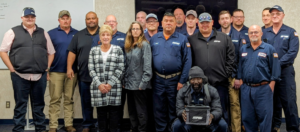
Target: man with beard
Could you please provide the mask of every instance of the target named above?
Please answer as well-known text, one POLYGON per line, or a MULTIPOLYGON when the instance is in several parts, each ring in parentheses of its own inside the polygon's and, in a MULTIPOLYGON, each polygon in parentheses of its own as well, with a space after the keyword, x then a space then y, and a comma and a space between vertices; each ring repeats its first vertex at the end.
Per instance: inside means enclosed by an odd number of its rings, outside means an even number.
POLYGON ((273 93, 275 84, 275 80, 276 81, 280 80, 280 67, 279 56, 272 45, 262 42, 261 38, 263 34, 261 29, 258 25, 254 25, 250 27, 248 32, 251 42, 243 46, 240 50, 240 58, 239 62, 237 79, 241 79, 242 86, 241 87, 241 101, 242 121, 244 126, 247 132, 258 132, 258 126, 261 132, 271 132, 273 109, 273 93))
POLYGON ((229 113, 228 115, 229 107, 228 78, 231 76, 234 68, 234 61, 235 55, 234 46, 229 36, 223 33, 213 29, 213 21, 211 15, 207 13, 203 13, 199 15, 199 20, 198 24, 199 28, 199 32, 189 37, 188 39, 191 45, 193 63, 192 66, 198 66, 203 69, 204 73, 208 78, 208 82, 217 89, 220 97, 222 108, 223 116, 228 125, 229 123, 229 113))
MULTIPOLYGON (((120 46, 122 49, 125 57, 125 53, 124 46, 125 42, 126 34, 118 31, 117 28, 118 23, 116 17, 113 15, 108 15, 105 20, 104 24, 108 25, 112 28, 113 32, 113 34, 112 39, 110 43, 114 45, 120 46)), ((119 114, 120 112, 120 121, 118 125, 119 128, 117 129, 121 130, 123 116, 124 112, 123 109, 124 111, 124 106, 126 99, 126 90, 124 89, 122 89, 121 102, 121 108, 119 114)))
POLYGON ((236 75, 237 70, 238 60, 239 50, 246 42, 242 35, 236 30, 231 26, 232 19, 231 18, 230 12, 226 10, 224 10, 219 13, 219 23, 221 26, 222 27, 218 30, 230 36, 231 40, 235 47, 235 62, 233 72, 231 77, 229 77, 229 85, 228 90, 229 88, 229 94, 231 122, 231 128, 232 132, 240 132, 241 130, 241 114, 239 96, 239 89, 240 87, 239 80, 235 79, 237 74, 236 75))
POLYGON ((48 32, 51 39, 53 43, 56 53, 53 62, 51 66, 49 75, 51 79, 49 82, 49 93, 51 98, 49 108, 49 128, 50 126, 49 132, 56 132, 58 125, 58 119, 60 112, 61 99, 63 94, 64 102, 64 114, 65 128, 67 132, 74 132, 77 130, 73 126, 73 118, 74 114, 73 107, 73 98, 75 87, 77 83, 77 72, 76 65, 73 65, 72 69, 73 69, 75 78, 71 79, 67 78, 66 74, 67 70, 67 61, 68 51, 67 49, 73 37, 78 31, 71 27, 71 17, 70 12, 66 10, 59 11, 58 20, 60 24, 57 28, 53 29, 48 32))
POLYGON ((176 29, 175 31, 180 33, 185 32, 186 32, 186 29, 185 16, 184 12, 182 8, 176 8, 173 13, 174 13, 176 20, 176 29))
POLYGON ((85 19, 87 27, 76 34, 74 36, 68 48, 69 52, 67 62, 67 75, 69 79, 74 79, 75 76, 72 67, 74 63, 78 69, 78 76, 77 74, 78 80, 79 90, 81 98, 82 112, 83 116, 83 120, 82 124, 83 128, 83 132, 89 132, 91 127, 93 127, 94 122, 93 119, 93 107, 91 107, 91 102, 90 85, 92 81, 92 79, 89 74, 88 67, 88 60, 90 51, 93 46, 97 46, 99 38, 99 31, 100 27, 98 25, 98 18, 96 13, 94 12, 88 12, 86 15, 86 19, 85 19))
MULTIPOLYGON (((299 42, 298 33, 292 28, 282 23, 285 16, 283 9, 280 6, 276 5, 269 10, 272 17, 273 26, 263 30, 264 35, 263 36, 263 41, 267 42, 274 46, 274 47, 278 53, 278 58, 280 63, 281 69, 281 80, 276 83, 274 94, 275 99, 274 100, 274 110, 275 116, 282 111, 283 108, 286 122, 286 130, 288 131, 299 132, 299 121, 298 110, 296 100, 297 100, 296 91, 295 73, 293 64, 298 53, 299 47, 299 42), (279 99, 283 107, 281 108, 279 104, 279 99)), ((273 129, 274 131, 278 131, 280 127, 281 123, 279 119, 274 120, 273 129)))
POLYGON ((264 9, 262 13, 262 20, 264 24, 265 25, 261 28, 264 29, 271 27, 273 25, 272 21, 271 17, 272 19, 271 15, 269 11, 269 10, 272 8, 268 7, 264 9))
POLYGON ((185 84, 183 88, 179 90, 176 100, 176 106, 177 118, 174 122, 172 126, 172 128, 173 132, 180 132, 189 131, 194 132, 203 131, 226 132, 227 132, 228 128, 227 124, 222 117, 222 109, 218 92, 214 87, 208 84, 206 76, 205 76, 203 71, 200 67, 196 66, 195 66, 190 69, 189 74, 189 79, 190 85, 189 83, 185 84), (200 105, 209 106, 210 108, 210 112, 209 125, 207 126, 202 126, 188 125, 185 123, 187 119, 185 108, 188 105, 200 105), (191 96, 191 100, 186 100, 191 96))
POLYGON ((188 71, 191 67, 192 62, 191 57, 190 45, 187 40, 185 36, 177 32, 175 32, 176 24, 175 16, 172 13, 168 12, 164 14, 162 22, 163 31, 156 34, 151 38, 150 43, 152 51, 153 65, 153 70, 155 74, 152 79, 153 79, 153 104, 154 116, 156 124, 156 132, 163 132, 170 131, 171 125, 176 117, 176 99, 177 91, 181 89, 183 85, 188 79, 188 71))
POLYGON ((241 33, 241 34, 244 38, 247 41, 242 43, 250 43, 250 41, 248 35, 248 26, 247 28, 244 24, 245 19, 243 10, 239 9, 235 9, 233 12, 232 21, 233 25, 232 23, 233 28, 237 30, 237 31, 241 33))
POLYGON ((187 37, 188 37, 194 34, 199 32, 199 31, 196 26, 196 25, 198 21, 197 16, 198 18, 196 11, 192 10, 188 10, 190 11, 187 11, 185 20, 186 24, 186 30, 182 31, 181 33, 187 37))
POLYGON ((13 118, 14 122, 13 132, 23 132, 26 124, 25 117, 27 110, 28 99, 30 96, 30 101, 33 120, 35 127, 35 131, 38 132, 46 131, 44 108, 45 107, 44 96, 46 90, 47 80, 49 80, 49 74, 46 74, 49 70, 54 57, 55 50, 48 34, 44 29, 37 26, 35 22, 36 22, 36 17, 34 8, 29 7, 25 7, 22 12, 21 18, 22 22, 21 24, 8 30, 5 34, 0 48, 0 54, 1 58, 9 70, 10 72, 14 95, 15 103, 14 114, 13 118))
POLYGON ((147 30, 145 34, 144 34, 147 40, 150 41, 151 37, 157 33, 158 32, 158 28, 159 24, 158 19, 156 15, 152 13, 151 13, 147 15, 146 18, 146 24, 147 30))
POLYGON ((147 14, 143 11, 139 11, 136 15, 136 21, 140 23, 142 25, 144 33, 147 32, 146 23, 146 18, 147 14))

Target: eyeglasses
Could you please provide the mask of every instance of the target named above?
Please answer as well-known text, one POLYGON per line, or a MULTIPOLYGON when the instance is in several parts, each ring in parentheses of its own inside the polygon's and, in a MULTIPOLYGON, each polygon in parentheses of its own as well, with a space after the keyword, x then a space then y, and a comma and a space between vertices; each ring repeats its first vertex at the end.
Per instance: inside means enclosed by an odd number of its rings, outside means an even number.
POLYGON ((279 12, 276 12, 278 13, 271 13, 271 16, 276 16, 274 15, 279 16, 283 13, 279 12))
POLYGON ((146 23, 152 24, 158 21, 156 20, 154 21, 146 21, 146 23))
POLYGON ((243 16, 232 16, 236 19, 240 18, 241 19, 245 17, 243 16))
POLYGON ((132 31, 138 31, 142 29, 139 28, 131 28, 132 31))
POLYGON ((253 31, 255 32, 248 32, 248 35, 252 35, 252 34, 256 35, 260 32, 257 31, 253 31))
POLYGON ((116 23, 118 21, 105 21, 105 23, 116 23))

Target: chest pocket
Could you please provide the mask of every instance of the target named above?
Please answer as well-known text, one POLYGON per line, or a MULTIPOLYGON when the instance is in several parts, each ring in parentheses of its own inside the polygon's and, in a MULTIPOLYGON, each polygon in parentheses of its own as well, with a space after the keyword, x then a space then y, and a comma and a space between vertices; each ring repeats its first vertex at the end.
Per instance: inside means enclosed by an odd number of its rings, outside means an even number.
POLYGON ((176 56, 177 57, 181 55, 180 50, 181 52, 181 48, 180 43, 173 44, 172 42, 171 47, 171 54, 172 56, 176 56))
POLYGON ((277 46, 281 46, 280 47, 284 52, 285 54, 289 48, 289 44, 288 46, 289 42, 290 39, 289 36, 285 35, 284 35, 280 37, 279 44, 281 44, 277 46))
POLYGON ((160 51, 163 47, 160 46, 159 42, 155 42, 151 45, 152 55, 154 56, 158 55, 160 52, 160 51))
POLYGON ((258 54, 256 63, 257 67, 266 68, 268 65, 268 57, 266 53, 260 52, 258 54))

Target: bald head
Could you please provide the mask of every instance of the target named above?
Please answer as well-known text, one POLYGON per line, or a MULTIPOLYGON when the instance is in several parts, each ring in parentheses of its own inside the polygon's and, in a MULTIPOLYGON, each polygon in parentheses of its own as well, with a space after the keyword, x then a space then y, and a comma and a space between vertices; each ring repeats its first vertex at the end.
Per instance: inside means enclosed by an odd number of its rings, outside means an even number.
POLYGON ((98 27, 98 18, 96 13, 91 11, 87 13, 86 16, 86 26, 89 28, 94 28, 98 27))
POLYGON ((117 23, 118 25, 116 17, 113 15, 108 15, 105 20, 104 24, 107 25, 111 26, 112 30, 113 30, 113 34, 115 34, 117 31, 117 23))
POLYGON ((261 38, 263 34, 260 26, 256 25, 253 25, 249 27, 248 33, 249 39, 250 37, 251 44, 254 43, 259 43, 260 45, 261 41, 261 38))
POLYGON ((147 14, 143 11, 139 11, 136 15, 136 21, 140 23, 142 26, 144 30, 146 27, 146 18, 147 14))

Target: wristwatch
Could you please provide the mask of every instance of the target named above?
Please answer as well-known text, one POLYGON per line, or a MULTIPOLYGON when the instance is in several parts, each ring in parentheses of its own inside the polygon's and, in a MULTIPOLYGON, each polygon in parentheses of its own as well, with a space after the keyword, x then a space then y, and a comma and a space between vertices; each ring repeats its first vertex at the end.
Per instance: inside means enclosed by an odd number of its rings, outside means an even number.
POLYGON ((47 73, 50 69, 50 67, 49 67, 46 69, 47 73))

